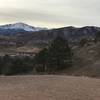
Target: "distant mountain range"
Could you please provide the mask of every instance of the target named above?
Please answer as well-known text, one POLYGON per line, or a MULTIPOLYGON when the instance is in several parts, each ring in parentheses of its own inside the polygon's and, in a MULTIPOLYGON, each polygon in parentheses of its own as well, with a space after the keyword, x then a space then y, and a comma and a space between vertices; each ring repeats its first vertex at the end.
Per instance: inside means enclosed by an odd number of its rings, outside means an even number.
POLYGON ((71 35, 71 37, 75 36, 73 37, 77 36, 88 35, 90 36, 91 34, 91 36, 95 34, 96 32, 100 31, 100 27, 92 26, 87 26, 79 28, 74 27, 72 26, 60 28, 54 29, 50 29, 38 27, 31 26, 21 22, 19 23, 9 24, 5 25, 1 25, 0 28, 0 34, 5 34, 3 35, 8 34, 13 34, 20 33, 18 34, 23 33, 37 33, 35 32, 40 33, 44 31, 45 34, 45 32, 50 34, 51 35, 57 35, 55 34, 59 35, 63 36, 62 35, 66 38, 69 38, 71 35))
POLYGON ((18 23, 10 24, 5 25, 1 25, 0 28, 0 34, 4 35, 2 34, 6 35, 20 33, 33 32, 44 30, 48 30, 45 28, 35 27, 28 25, 24 23, 20 23, 22 22, 18 23))
POLYGON ((100 27, 91 26, 87 26, 79 28, 74 27, 70 26, 68 27, 58 28, 56 29, 46 30, 35 32, 29 34, 25 33, 26 34, 21 34, 17 37, 18 41, 23 41, 21 42, 25 41, 23 42, 27 43, 25 42, 33 44, 36 43, 41 43, 39 44, 46 43, 47 43, 52 40, 56 38, 58 36, 63 37, 65 39, 75 43, 76 41, 77 43, 80 39, 85 37, 90 38, 94 38, 96 33, 100 31, 100 27))
MULTIPOLYGON (((74 42, 76 41, 76 42, 82 38, 83 37, 92 38, 94 37, 96 33, 100 31, 100 27, 92 26, 87 26, 79 28, 74 27, 72 26, 60 28, 53 29, 49 29, 45 28, 35 27, 22 23, 14 23, 16 24, 11 24, 0 26, 0 35, 4 35, 5 37, 5 35, 10 36, 14 35, 15 36, 13 40, 14 41, 27 43, 31 44, 38 43, 47 43, 58 36, 60 36, 68 40, 70 40, 74 42), (17 40, 14 40, 15 39, 17 40)), ((10 37, 9 40, 11 39, 10 37)), ((3 42, 3 40, 2 38, 3 43, 5 40, 3 42)))

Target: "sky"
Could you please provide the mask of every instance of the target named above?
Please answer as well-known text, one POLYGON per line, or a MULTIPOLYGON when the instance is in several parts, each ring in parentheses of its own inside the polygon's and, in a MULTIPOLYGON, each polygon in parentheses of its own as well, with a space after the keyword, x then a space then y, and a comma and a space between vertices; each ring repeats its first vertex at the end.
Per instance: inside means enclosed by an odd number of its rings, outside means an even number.
POLYGON ((31 25, 40 27, 55 28, 59 27, 74 26, 80 27, 81 26, 88 26, 86 25, 93 26, 100 26, 100 0, 0 0, 0 25, 11 23, 22 22, 31 25))

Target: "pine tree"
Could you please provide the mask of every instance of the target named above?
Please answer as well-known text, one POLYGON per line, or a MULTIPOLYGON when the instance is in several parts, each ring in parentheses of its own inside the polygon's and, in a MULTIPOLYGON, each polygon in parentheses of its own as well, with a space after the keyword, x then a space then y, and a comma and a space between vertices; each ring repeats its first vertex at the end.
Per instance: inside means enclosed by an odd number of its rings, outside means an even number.
POLYGON ((72 55, 71 50, 68 44, 68 41, 67 41, 60 37, 57 37, 51 44, 49 48, 48 49, 48 66, 50 70, 55 70, 53 71, 57 70, 61 70, 67 67, 70 67, 72 64, 72 55))
POLYGON ((47 60, 47 49, 45 48, 42 50, 37 54, 36 55, 34 59, 35 59, 34 63, 35 61, 35 65, 39 65, 36 67, 36 71, 41 72, 47 71, 46 70, 46 66, 47 62, 46 64, 47 60))
POLYGON ((60 37, 58 37, 48 46, 47 50, 46 48, 41 51, 36 55, 34 59, 35 59, 35 65, 37 65, 36 67, 37 71, 41 72, 46 71, 50 72, 65 69, 63 68, 67 68, 71 66, 72 66, 72 53, 70 48, 68 44, 68 41, 67 41, 60 37))

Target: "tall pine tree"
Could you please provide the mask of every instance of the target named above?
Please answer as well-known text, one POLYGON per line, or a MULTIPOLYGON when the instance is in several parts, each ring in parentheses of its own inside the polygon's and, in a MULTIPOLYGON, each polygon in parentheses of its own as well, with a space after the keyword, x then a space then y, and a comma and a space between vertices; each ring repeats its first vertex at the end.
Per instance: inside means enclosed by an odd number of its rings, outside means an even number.
POLYGON ((53 71, 57 70, 61 70, 67 67, 70 67, 72 64, 72 53, 70 48, 68 44, 68 41, 67 41, 60 37, 57 37, 51 44, 48 49, 48 66, 51 71, 55 70, 53 71))

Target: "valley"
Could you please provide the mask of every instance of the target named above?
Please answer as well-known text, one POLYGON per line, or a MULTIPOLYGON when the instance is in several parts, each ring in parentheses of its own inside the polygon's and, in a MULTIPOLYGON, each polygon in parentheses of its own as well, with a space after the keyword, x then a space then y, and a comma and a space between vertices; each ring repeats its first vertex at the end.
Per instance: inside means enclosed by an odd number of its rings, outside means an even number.
MULTIPOLYGON (((11 29, 11 32, 13 32, 13 34, 7 33, 6 35, 2 33, 1 35, 0 33, 0 56, 3 56, 8 55, 14 57, 19 57, 23 58, 24 57, 28 57, 32 58, 44 48, 47 48, 50 44, 56 37, 60 37, 66 39, 64 40, 68 40, 70 48, 72 49, 73 55, 73 67, 69 69, 61 70, 63 71, 56 72, 53 74, 62 74, 80 76, 99 77, 100 77, 100 56, 99 58, 100 52, 100 43, 98 40, 97 42, 95 41, 96 37, 96 33, 100 31, 100 29, 99 27, 91 26, 87 26, 79 28, 71 27, 72 26, 61 28, 55 29, 32 31, 28 31, 27 33, 26 29, 33 28, 31 25, 31 27, 23 23, 17 23, 10 25, 0 26, 4 31, 7 29, 11 29), (21 33, 20 28, 24 30, 24 33, 21 33), (17 33, 12 30, 12 29, 16 29, 17 31, 17 33)), ((98 35, 97 37, 99 37, 98 35)), ((32 63, 33 65, 33 62, 32 63)))

